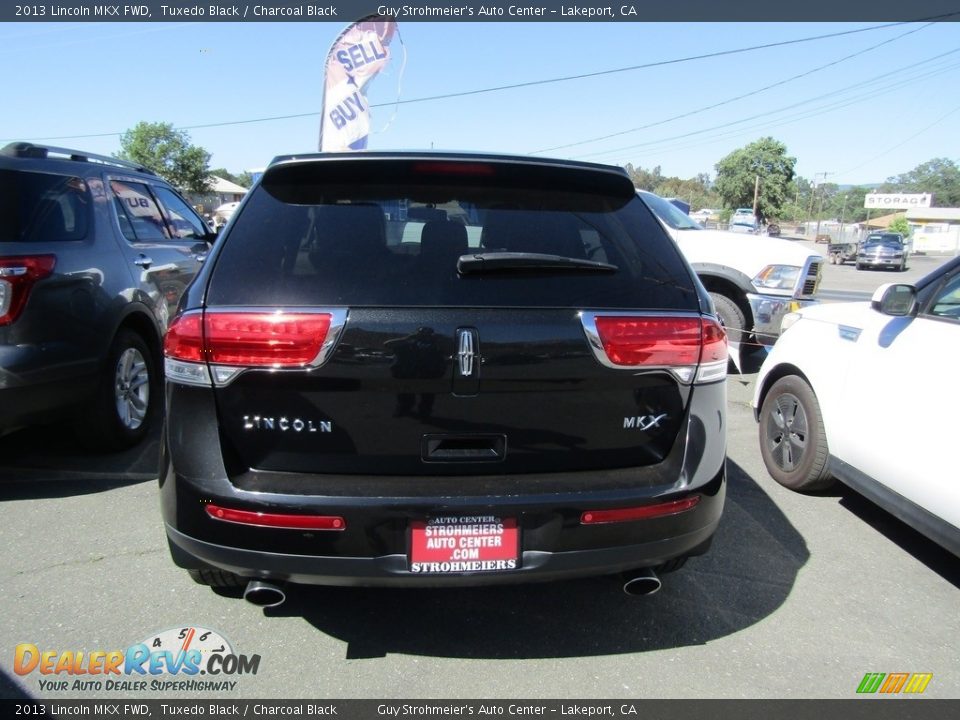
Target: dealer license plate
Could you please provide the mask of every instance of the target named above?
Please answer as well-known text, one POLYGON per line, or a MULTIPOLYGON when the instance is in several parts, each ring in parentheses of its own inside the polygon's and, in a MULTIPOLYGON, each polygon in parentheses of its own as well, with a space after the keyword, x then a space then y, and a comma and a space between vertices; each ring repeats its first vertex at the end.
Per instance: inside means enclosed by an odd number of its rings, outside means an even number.
POLYGON ((515 570, 519 567, 519 532, 515 518, 503 518, 481 515, 435 517, 411 522, 409 565, 411 572, 421 574, 446 574, 470 572, 494 572, 515 570))

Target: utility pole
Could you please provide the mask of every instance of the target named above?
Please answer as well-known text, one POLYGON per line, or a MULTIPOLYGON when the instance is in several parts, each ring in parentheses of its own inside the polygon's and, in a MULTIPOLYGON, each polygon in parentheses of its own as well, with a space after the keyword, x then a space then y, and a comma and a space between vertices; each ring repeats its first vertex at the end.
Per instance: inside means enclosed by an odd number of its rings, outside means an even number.
MULTIPOLYGON (((813 204, 814 198, 816 194, 817 186, 816 179, 818 175, 823 175, 824 185, 827 176, 832 173, 828 171, 825 171, 820 173, 815 173, 814 178, 814 186, 811 198, 811 211, 813 204)), ((820 226, 820 214, 822 210, 823 198, 823 193, 821 193, 820 200, 816 217, 817 221, 814 242, 819 234, 820 226)))
POLYGON ((839 242, 842 242, 844 228, 845 214, 845 208, 849 197, 849 193, 845 193, 844 198, 841 215, 839 233, 840 237, 838 239, 839 242))
POLYGON ((760 180, 759 175, 755 175, 755 189, 753 203, 753 213, 755 220, 757 217, 758 206, 759 188, 759 184, 760 180))

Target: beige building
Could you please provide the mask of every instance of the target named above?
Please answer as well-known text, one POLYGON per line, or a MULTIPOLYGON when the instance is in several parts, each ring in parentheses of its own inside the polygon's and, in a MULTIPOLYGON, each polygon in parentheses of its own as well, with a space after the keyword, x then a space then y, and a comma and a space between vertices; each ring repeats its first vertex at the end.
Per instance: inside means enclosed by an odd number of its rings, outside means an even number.
POLYGON ((960 208, 919 208, 906 210, 906 218, 911 227, 915 252, 941 252, 960 253, 960 208))

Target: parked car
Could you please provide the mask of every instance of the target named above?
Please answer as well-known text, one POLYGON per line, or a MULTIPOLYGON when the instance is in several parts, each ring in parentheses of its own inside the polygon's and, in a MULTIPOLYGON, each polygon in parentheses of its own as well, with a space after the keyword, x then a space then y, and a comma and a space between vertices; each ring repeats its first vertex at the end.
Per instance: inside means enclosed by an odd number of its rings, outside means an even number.
POLYGON ((222 204, 215 209, 212 216, 213 227, 218 230, 225 226, 240 205, 240 201, 233 201, 222 204))
POLYGON ((757 234, 759 231, 759 224, 754 216, 738 215, 732 216, 728 225, 728 231, 736 233, 757 234))
POLYGON ((907 268, 908 252, 904 244, 903 236, 898 233, 872 233, 866 237, 859 247, 856 256, 856 269, 861 270, 867 267, 886 267, 904 272, 907 268))
POLYGON ((767 345, 773 344, 779 334, 782 319, 789 311, 813 304, 822 273, 823 257, 787 240, 762 238, 716 230, 707 230, 659 196, 646 191, 638 191, 639 196, 650 208, 677 244, 710 294, 722 322, 733 341, 753 339, 767 345))
POLYGON ((173 559, 201 584, 245 586, 248 599, 267 606, 283 601, 283 582, 343 585, 449 586, 516 582, 624 572, 627 592, 651 591, 660 585, 654 573, 678 568, 687 557, 705 552, 719 521, 724 498, 726 340, 701 283, 618 167, 516 157, 420 153, 325 154, 277 157, 245 201, 244 210, 224 230, 196 282, 189 288, 166 337, 167 418, 161 465, 162 508, 173 559))
POLYGON ((0 433, 30 425, 75 416, 77 430, 88 444, 117 449, 137 442, 146 434, 159 409, 161 338, 185 288, 195 275, 212 238, 202 220, 170 185, 142 166, 78 151, 16 142, 0 150, 0 433))
POLYGON ((779 224, 775 223, 769 223, 766 227, 766 232, 769 237, 781 237, 781 228, 779 224))
POLYGON ((948 399, 960 397, 960 384, 954 369, 960 350, 960 258, 955 258, 913 285, 887 284, 877 290, 870 303, 829 304, 803 310, 787 318, 785 332, 766 359, 758 375, 753 405, 759 424, 760 449, 766 468, 777 482, 796 491, 826 489, 835 479, 843 482, 960 556, 960 488, 956 481, 954 403, 948 399), (890 431, 878 432, 878 423, 890 431))

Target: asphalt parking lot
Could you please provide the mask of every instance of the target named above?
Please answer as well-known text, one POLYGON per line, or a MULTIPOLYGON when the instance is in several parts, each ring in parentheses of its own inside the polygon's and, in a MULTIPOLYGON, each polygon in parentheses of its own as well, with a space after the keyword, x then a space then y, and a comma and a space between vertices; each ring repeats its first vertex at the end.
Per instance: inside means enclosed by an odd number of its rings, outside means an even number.
MULTIPOLYGON (((129 647, 166 629, 192 626, 217 630, 240 653, 262 656, 257 674, 238 677, 235 689, 213 695, 224 698, 482 698, 852 698, 865 672, 932 672, 925 697, 960 698, 960 617, 957 613, 960 560, 843 487, 811 497, 781 489, 767 474, 757 451, 756 426, 749 406, 757 357, 728 381, 729 488, 725 516, 710 553, 665 578, 661 592, 643 599, 626 596, 612 577, 531 586, 433 591, 305 588, 293 593, 285 606, 268 611, 196 585, 168 560, 155 487, 157 439, 118 456, 92 457, 57 429, 23 431, 0 439, 0 697, 85 698, 105 695, 74 690, 41 691, 37 672, 21 677, 14 672, 14 646, 31 642, 43 650, 107 651, 129 647)), ((860 297, 882 282, 916 279, 947 258, 916 258, 906 274, 826 266, 823 290, 844 297, 860 297)), ((199 693, 145 691, 115 697, 198 697, 199 693)))

